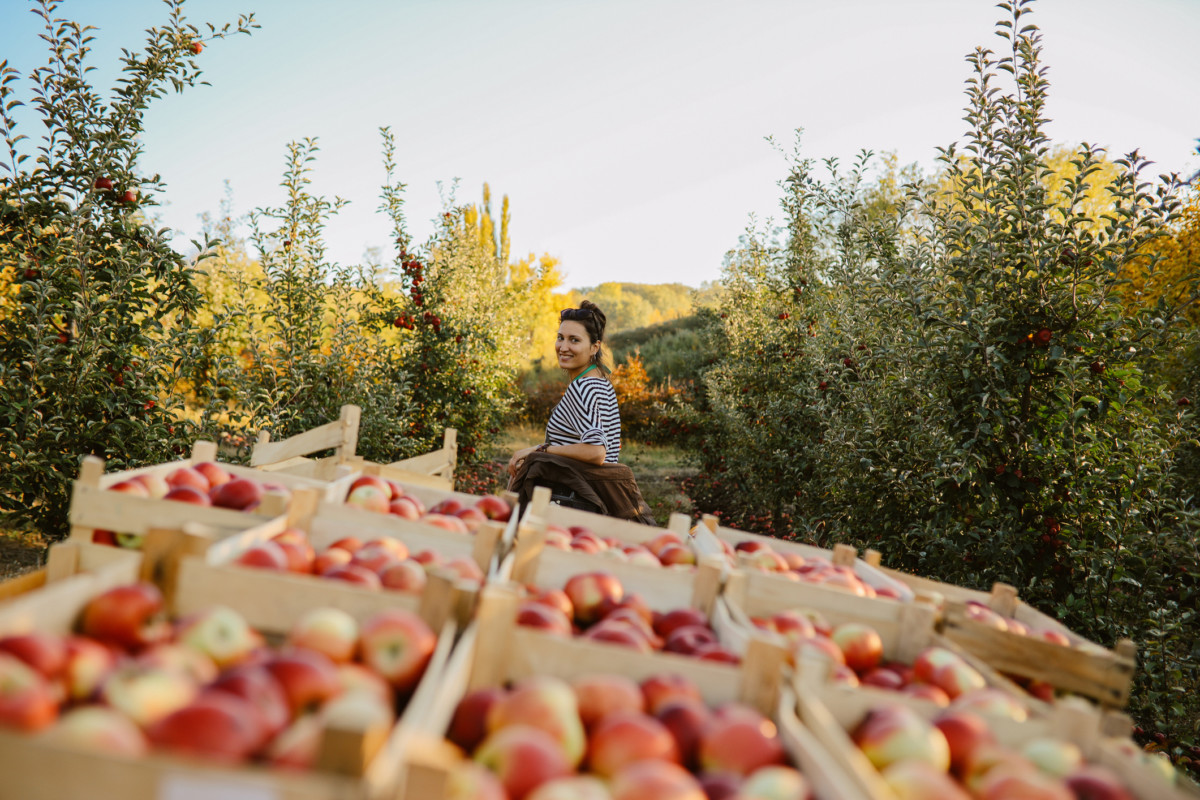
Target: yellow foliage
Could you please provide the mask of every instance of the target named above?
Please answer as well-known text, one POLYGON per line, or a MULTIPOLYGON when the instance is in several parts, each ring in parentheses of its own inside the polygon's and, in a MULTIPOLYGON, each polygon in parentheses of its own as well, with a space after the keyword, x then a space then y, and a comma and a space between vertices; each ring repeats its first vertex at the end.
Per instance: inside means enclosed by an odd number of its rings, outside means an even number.
POLYGON ((1179 217, 1167 235, 1151 242, 1147 249, 1148 255, 1157 258, 1136 259, 1129 262, 1122 268, 1121 277, 1129 281, 1121 287, 1121 294, 1127 308, 1133 309, 1154 307, 1161 299, 1169 306, 1188 306, 1184 314, 1195 324, 1200 323, 1200 311, 1195 300, 1198 289, 1197 274, 1200 270, 1200 188, 1193 186, 1185 200, 1179 217))

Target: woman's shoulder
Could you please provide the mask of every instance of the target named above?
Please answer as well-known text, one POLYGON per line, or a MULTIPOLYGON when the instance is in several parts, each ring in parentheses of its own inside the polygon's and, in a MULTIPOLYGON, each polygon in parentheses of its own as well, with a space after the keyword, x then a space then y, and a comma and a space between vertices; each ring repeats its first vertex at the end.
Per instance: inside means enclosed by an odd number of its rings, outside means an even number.
POLYGON ((615 390, 610 381, 603 377, 594 377, 586 376, 572 381, 567 390, 581 397, 604 396, 615 396, 615 390))

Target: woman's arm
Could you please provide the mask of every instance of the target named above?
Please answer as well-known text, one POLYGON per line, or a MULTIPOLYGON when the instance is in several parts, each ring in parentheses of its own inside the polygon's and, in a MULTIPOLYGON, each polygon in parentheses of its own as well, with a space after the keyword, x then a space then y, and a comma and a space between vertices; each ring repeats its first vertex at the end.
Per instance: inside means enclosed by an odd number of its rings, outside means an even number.
MULTIPOLYGON (((576 444, 550 445, 544 451, 553 454, 567 457, 587 463, 599 465, 605 463, 606 449, 603 445, 597 445, 578 443, 576 444)), ((511 458, 507 468, 509 474, 514 475, 528 455, 538 450, 538 446, 533 446, 516 451, 511 458)))

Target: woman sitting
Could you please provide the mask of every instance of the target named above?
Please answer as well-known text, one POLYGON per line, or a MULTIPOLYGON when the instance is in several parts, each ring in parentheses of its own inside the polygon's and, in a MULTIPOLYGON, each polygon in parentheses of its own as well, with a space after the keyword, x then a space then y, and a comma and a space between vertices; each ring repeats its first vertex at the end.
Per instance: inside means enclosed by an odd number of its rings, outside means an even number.
POLYGON ((654 525, 629 468, 617 463, 621 447, 620 416, 616 394, 603 363, 602 344, 607 318, 598 306, 585 300, 578 308, 562 309, 555 348, 559 366, 565 371, 569 381, 566 391, 550 415, 543 444, 515 451, 509 463, 510 487, 525 503, 536 485, 546 485, 556 492, 561 503, 566 497, 577 501, 564 503, 654 525))

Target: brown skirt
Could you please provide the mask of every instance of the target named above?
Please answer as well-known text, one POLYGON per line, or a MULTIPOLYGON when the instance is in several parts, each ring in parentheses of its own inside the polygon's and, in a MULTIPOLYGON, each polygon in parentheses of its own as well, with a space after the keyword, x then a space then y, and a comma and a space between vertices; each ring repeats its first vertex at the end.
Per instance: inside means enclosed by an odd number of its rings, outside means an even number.
POLYGON ((616 463, 594 465, 563 456, 534 452, 526 458, 510 481, 508 489, 518 494, 522 508, 529 502, 535 487, 545 486, 556 492, 573 493, 575 497, 599 509, 598 513, 649 525, 657 525, 641 494, 631 469, 627 465, 616 463))

